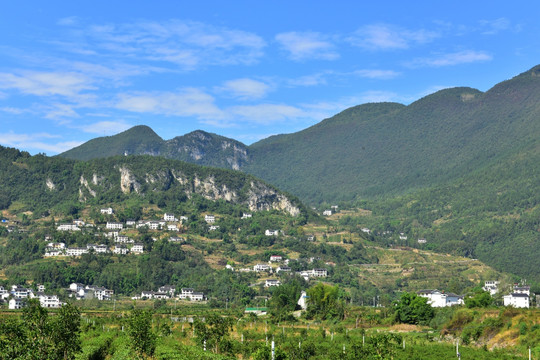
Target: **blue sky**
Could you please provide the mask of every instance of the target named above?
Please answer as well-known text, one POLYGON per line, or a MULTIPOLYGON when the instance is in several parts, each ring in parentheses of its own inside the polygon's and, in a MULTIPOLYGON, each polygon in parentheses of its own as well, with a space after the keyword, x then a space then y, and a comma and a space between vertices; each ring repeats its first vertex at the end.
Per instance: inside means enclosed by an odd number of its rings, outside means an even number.
POLYGON ((540 23, 537 19, 537 3, 532 1, 412 1, 200 1, 30 1, 6 2, 0 8, 0 144, 36 153, 57 154, 98 136, 112 135, 141 124, 150 126, 165 140, 199 129, 233 138, 248 144, 274 134, 297 132, 352 106, 368 102, 392 101, 407 104, 443 88, 467 85, 483 91, 540 63, 540 23))

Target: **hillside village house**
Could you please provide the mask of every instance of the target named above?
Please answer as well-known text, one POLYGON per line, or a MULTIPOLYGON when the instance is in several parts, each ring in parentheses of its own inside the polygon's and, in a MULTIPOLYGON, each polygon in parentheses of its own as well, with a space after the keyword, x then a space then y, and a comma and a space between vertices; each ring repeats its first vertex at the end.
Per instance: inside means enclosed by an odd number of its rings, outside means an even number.
POLYGON ((204 294, 200 292, 195 292, 194 289, 190 288, 182 288, 178 298, 184 300, 199 301, 203 301, 204 299, 204 294))
POLYGON ((283 265, 284 266, 279 266, 276 271, 276 273, 285 272, 291 272, 291 268, 287 266, 283 265))
POLYGON ((136 225, 136 221, 132 219, 128 219, 127 221, 126 219, 126 226, 132 227, 136 225))
POLYGON ((77 225, 73 224, 63 223, 65 224, 60 224, 57 226, 57 230, 60 231, 79 231, 81 230, 77 225))
POLYGON ((266 264, 256 264, 253 269, 255 272, 270 271, 272 270, 271 266, 270 266, 266 264))
POLYGON ((427 240, 423 238, 419 239, 418 238, 418 243, 420 244, 424 244, 427 243, 427 240))
POLYGON ((482 289, 485 291, 489 292, 491 296, 495 295, 498 291, 499 281, 485 281, 485 284, 482 289))
POLYGON ((106 229, 113 230, 122 230, 123 228, 123 223, 115 222, 107 222, 106 225, 106 229))
POLYGON ((173 236, 168 239, 169 242, 185 242, 185 239, 181 237, 180 237, 173 236))
POLYGON ((100 209, 100 213, 103 214, 112 215, 114 213, 113 209, 109 207, 110 208, 106 208, 100 209))
POLYGON ((144 245, 141 243, 135 243, 132 247, 130 251, 133 253, 138 254, 142 254, 144 251, 144 245))
POLYGON ((281 262, 282 260, 282 256, 278 255, 271 255, 269 261, 270 262, 281 262))
POLYGON ((216 220, 214 215, 208 214, 206 215, 205 216, 205 221, 208 223, 214 223, 216 220))
POLYGON ((66 256, 80 256, 89 252, 88 248, 82 248, 76 247, 74 248, 67 248, 65 254, 66 252, 66 256))
POLYGON ((252 214, 250 213, 243 213, 242 217, 241 218, 241 219, 245 219, 252 218, 252 214))
POLYGON ((524 293, 514 293, 507 295, 503 296, 503 302, 504 306, 511 306, 517 308, 529 308, 530 305, 529 300, 529 295, 528 295, 524 293))
POLYGON ((265 231, 265 235, 268 236, 278 236, 279 234, 279 230, 272 230, 268 229, 265 231))
POLYGON ((26 300, 27 299, 21 298, 14 298, 10 299, 8 304, 8 308, 12 310, 21 309, 25 306, 26 300))
POLYGON ((267 287, 276 286, 280 286, 281 284, 281 282, 279 280, 275 279, 267 279, 264 286, 267 287))
POLYGON ((178 220, 175 216, 174 214, 165 213, 163 219, 165 220, 163 221, 172 222, 177 222, 178 220))
POLYGON ((210 226, 209 227, 209 231, 214 231, 219 229, 221 227, 218 225, 212 225, 210 226))
POLYGON ((125 255, 129 253, 129 249, 124 245, 116 245, 113 249, 113 253, 119 255, 125 255))
POLYGON ((129 237, 124 235, 120 235, 115 238, 115 242, 120 243, 133 243, 134 241, 135 240, 129 239, 129 237))
POLYGON ((464 305, 463 297, 452 293, 446 293, 436 290, 422 290, 418 292, 418 296, 424 297, 428 299, 427 303, 433 307, 444 307, 456 305, 464 305))
POLYGON ((331 216, 332 214, 332 210, 324 210, 323 212, 323 216, 331 216))
POLYGON ((171 224, 167 225, 167 230, 170 231, 174 231, 178 232, 179 230, 176 224, 171 224))

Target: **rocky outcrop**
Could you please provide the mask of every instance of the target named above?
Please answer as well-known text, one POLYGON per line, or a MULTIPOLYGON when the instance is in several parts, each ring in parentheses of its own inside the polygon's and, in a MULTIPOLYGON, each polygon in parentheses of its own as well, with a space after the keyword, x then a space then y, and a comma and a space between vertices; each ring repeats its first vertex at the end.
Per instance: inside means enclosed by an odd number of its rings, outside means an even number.
POLYGON ((124 165, 119 168, 121 178, 120 179, 120 184, 121 190, 124 194, 128 194, 134 192, 140 194, 141 184, 137 182, 136 178, 130 170, 124 165))
POLYGON ((293 216, 296 216, 300 214, 300 209, 292 203, 288 197, 263 183, 252 181, 250 185, 250 189, 248 193, 247 204, 251 211, 272 210, 278 210, 286 212, 293 216))
POLYGON ((46 185, 48 189, 52 191, 56 190, 56 186, 50 178, 47 178, 46 181, 46 185))

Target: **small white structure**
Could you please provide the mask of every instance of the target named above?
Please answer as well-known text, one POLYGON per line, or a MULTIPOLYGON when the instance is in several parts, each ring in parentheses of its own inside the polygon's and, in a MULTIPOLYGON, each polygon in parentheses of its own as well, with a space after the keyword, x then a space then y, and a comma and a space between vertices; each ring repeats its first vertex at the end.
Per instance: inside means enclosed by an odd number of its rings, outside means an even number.
POLYGON ((171 285, 163 285, 165 286, 161 286, 158 290, 158 292, 164 293, 168 293, 170 296, 174 296, 175 295, 176 287, 171 285))
POLYGON ((107 222, 106 227, 106 229, 111 230, 122 230, 123 228, 123 223, 115 222, 107 222))
POLYGON ((47 245, 48 248, 55 249, 65 249, 65 243, 61 242, 49 242, 47 245))
POLYGON ((485 285, 482 288, 484 291, 489 292, 491 296, 495 295, 498 291, 499 281, 485 281, 485 285))
POLYGON ((327 277, 327 269, 321 268, 316 268, 311 271, 313 277, 327 277))
POLYGON ((427 243, 427 240, 423 238, 419 239, 418 238, 418 243, 420 244, 424 244, 427 243))
POLYGON ((275 279, 267 279, 264 286, 267 287, 276 286, 280 286, 281 284, 281 282, 279 280, 275 279))
POLYGON ((57 295, 46 295, 41 293, 40 295, 39 293, 39 299, 40 305, 44 308, 60 308, 62 305, 57 295))
POLYGON ((530 305, 529 300, 529 295, 528 295, 524 293, 514 293, 507 295, 503 296, 503 302, 504 306, 511 306, 517 308, 529 308, 530 305))
POLYGON ((129 249, 124 245, 116 245, 113 250, 113 253, 116 254, 121 255, 125 255, 129 253, 129 249))
POLYGON ((306 292, 302 290, 301 295, 297 303, 301 308, 302 310, 306 310, 307 309, 308 297, 306 292))
POLYGON ((170 231, 178 232, 179 230, 177 225, 175 224, 168 224, 167 226, 167 230, 170 231))
POLYGON ((60 224, 57 226, 57 230, 60 231, 79 231, 81 230, 78 226, 74 224, 64 223, 65 224, 60 224))
POLYGON ((108 253, 109 251, 107 245, 101 244, 87 244, 87 247, 88 251, 92 250, 96 253, 108 253))
POLYGON ((216 220, 214 215, 208 214, 206 215, 205 216, 205 221, 208 223, 214 223, 216 220))
POLYGON ((274 230, 266 229, 265 231, 265 235, 268 236, 278 236, 279 234, 279 230, 274 230))
POLYGON ((241 218, 241 219, 245 219, 252 218, 252 214, 250 213, 243 213, 242 217, 241 218))
POLYGON ((525 294, 528 296, 530 296, 530 286, 526 285, 518 286, 520 285, 514 285, 513 292, 514 293, 521 294, 525 294))
POLYGON ((276 271, 276 273, 285 272, 291 272, 291 268, 287 266, 283 265, 284 266, 279 266, 276 271))
POLYGON ((270 271, 272 270, 271 266, 270 266, 266 264, 256 264, 253 269, 255 272, 270 271))
POLYGON ((115 213, 114 212, 113 209, 109 207, 110 208, 106 208, 100 209, 100 213, 103 214, 111 215, 115 213))
POLYGON ((178 297, 183 300, 199 301, 203 301, 204 299, 204 294, 200 292, 195 292, 193 288, 182 288, 180 293, 178 297))
POLYGON ((131 239, 127 236, 123 235, 119 235, 115 238, 115 242, 120 243, 134 243, 134 240, 131 239))
POLYGON ((446 293, 436 290, 422 290, 418 292, 418 296, 424 297, 428 299, 427 303, 433 307, 444 307, 456 305, 464 305, 463 297, 452 293, 446 293))
POLYGON ((88 248, 81 248, 77 247, 75 248, 67 248, 66 251, 66 255, 69 256, 80 256, 89 252, 88 248))
POLYGON ((8 308, 14 310, 23 308, 25 305, 26 300, 23 298, 13 298, 11 299, 10 299, 8 304, 8 308))
POLYGON ((178 220, 175 216, 174 214, 165 213, 163 219, 164 221, 171 222, 177 222, 178 220))
POLYGON ((168 241, 171 242, 184 243, 186 241, 183 237, 179 237, 173 236, 169 238, 168 241))
POLYGON ((323 212, 323 216, 331 216, 332 214, 332 210, 324 210, 323 212))
POLYGON ((140 243, 135 243, 132 247, 130 251, 135 254, 142 254, 144 251, 144 244, 140 243))
POLYGON ((271 255, 269 261, 272 262, 281 262, 283 260, 282 256, 278 255, 271 255))
POLYGON ((404 233, 400 233, 399 238, 401 240, 407 240, 408 238, 404 233))
POLYGON ((212 225, 210 226, 209 227, 209 231, 215 231, 219 229, 221 227, 218 225, 212 225))
POLYGON ((369 234, 371 233, 371 230, 369 228, 365 228, 365 227, 360 230, 363 232, 369 234))

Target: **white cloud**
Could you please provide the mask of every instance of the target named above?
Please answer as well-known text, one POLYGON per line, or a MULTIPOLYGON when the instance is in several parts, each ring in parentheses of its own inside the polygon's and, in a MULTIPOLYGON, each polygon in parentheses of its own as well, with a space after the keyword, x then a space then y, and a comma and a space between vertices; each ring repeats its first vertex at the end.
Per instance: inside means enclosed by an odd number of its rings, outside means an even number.
POLYGON ((262 98, 270 91, 271 87, 267 84, 263 82, 247 78, 242 78, 225 82, 221 87, 217 88, 218 92, 222 93, 245 100, 254 99, 258 99, 262 98))
POLYGON ((72 16, 68 17, 62 18, 57 21, 57 25, 64 26, 72 26, 77 24, 79 19, 75 16, 72 16))
POLYGON ((158 114, 171 116, 192 117, 207 119, 219 119, 224 117, 223 113, 214 103, 214 98, 200 90, 195 88, 186 88, 173 92, 143 92, 120 94, 116 103, 115 107, 119 109, 133 112, 158 114))
POLYGON ((0 73, 0 89, 15 89, 24 94, 40 96, 51 96, 58 95, 68 97, 72 97, 76 96, 82 91, 96 89, 92 84, 92 80, 82 74, 71 72, 64 73, 62 72, 26 72, 20 75, 16 75, 11 73, 0 73))
POLYGON ((262 57, 263 49, 266 45, 265 41, 257 35, 249 32, 221 27, 217 27, 198 22, 173 20, 166 22, 139 22, 127 24, 109 25, 96 25, 83 29, 88 38, 84 38, 85 46, 97 51, 131 59, 136 57, 157 62, 173 64, 180 67, 184 70, 191 70, 202 65, 252 64, 262 57))
POLYGON ((23 134, 19 134, 12 132, 8 132, 6 133, 0 133, 0 143, 4 145, 22 149, 31 149, 37 152, 51 152, 55 154, 68 150, 81 144, 83 142, 75 141, 60 142, 54 143, 43 141, 58 138, 58 136, 47 133, 23 134))
POLYGON ((291 59, 297 61, 316 59, 327 60, 334 60, 339 58, 339 54, 336 52, 333 44, 327 40, 325 36, 315 32, 288 32, 278 34, 275 38, 288 53, 291 59))
POLYGON ((85 132, 88 133, 104 135, 112 135, 126 130, 132 127, 132 125, 122 120, 120 121, 103 121, 82 126, 77 126, 76 128, 80 129, 85 132))
POLYGON ((425 30, 411 30, 387 24, 375 24, 373 25, 367 25, 357 30, 352 36, 348 37, 348 40, 352 45, 362 47, 371 50, 385 50, 406 49, 415 44, 420 44, 427 43, 440 36, 437 32, 425 30))
POLYGON ((483 29, 483 34, 488 35, 494 35, 502 31, 503 31, 507 30, 511 28, 511 23, 508 19, 504 18, 498 18, 500 19, 490 20, 484 20, 480 21, 480 24, 483 29))
POLYGON ((492 60, 493 56, 483 51, 479 51, 468 50, 457 52, 437 55, 429 58, 419 58, 415 59, 407 64, 410 67, 437 67, 450 66, 462 64, 480 62, 484 62, 492 60))
POLYGON ((252 123, 262 124, 266 125, 302 117, 306 115, 302 109, 294 106, 281 104, 257 104, 259 105, 241 106, 234 106, 227 109, 227 112, 229 112, 236 117, 240 117, 241 121, 246 121, 252 123))
POLYGON ((391 70, 386 70, 368 69, 365 69, 361 70, 354 71, 353 74, 364 78, 377 79, 392 79, 399 76, 400 74, 401 73, 391 70))
POLYGON ((70 104, 62 104, 58 103, 50 106, 47 106, 45 110, 46 114, 45 113, 45 118, 50 119, 61 120, 61 123, 66 123, 66 119, 71 119, 79 117, 78 113, 74 110, 74 106, 70 104))
POLYGON ((312 86, 323 85, 327 84, 326 77, 326 76, 330 74, 329 72, 321 72, 323 73, 318 73, 299 77, 294 79, 291 79, 287 81, 288 85, 293 86, 307 86, 305 87, 312 86))

